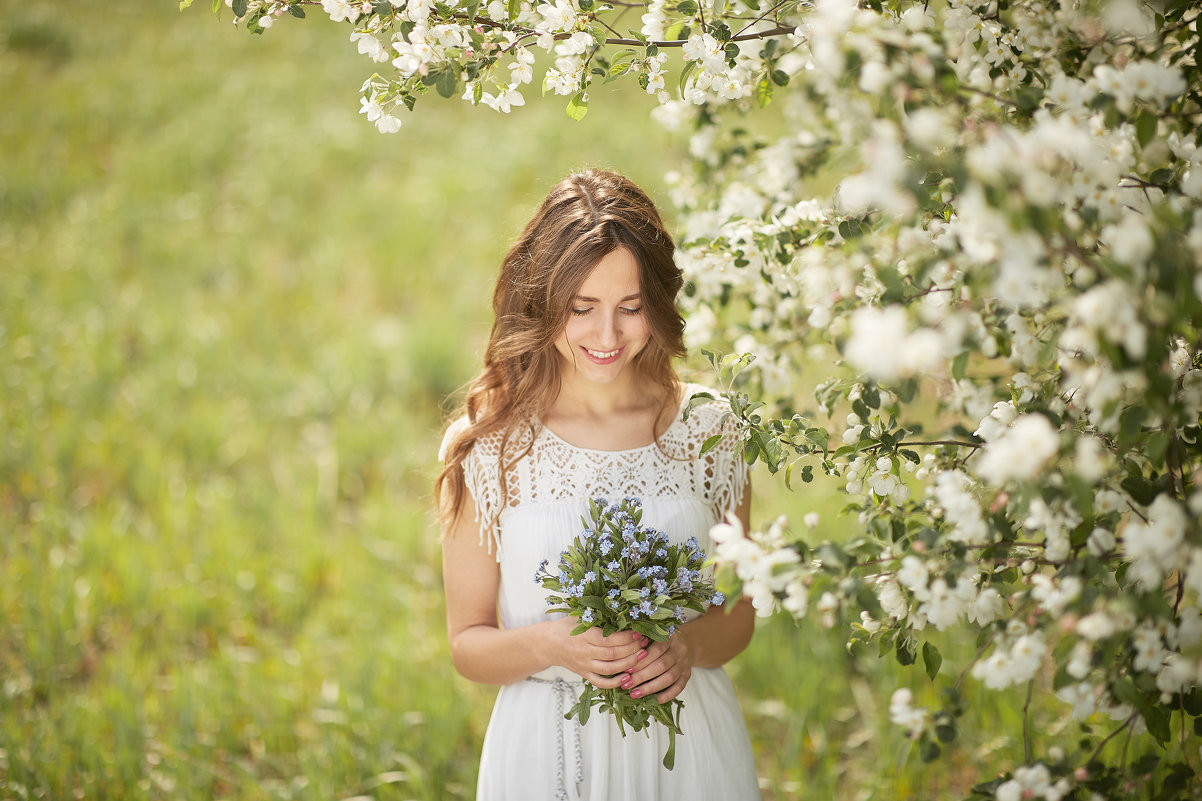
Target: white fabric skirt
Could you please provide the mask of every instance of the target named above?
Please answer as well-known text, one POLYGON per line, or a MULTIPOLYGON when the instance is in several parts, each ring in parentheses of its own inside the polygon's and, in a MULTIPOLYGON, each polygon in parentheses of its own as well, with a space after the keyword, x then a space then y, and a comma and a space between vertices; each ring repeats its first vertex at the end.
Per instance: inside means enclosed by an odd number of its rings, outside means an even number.
POLYGON ((501 687, 484 740, 477 790, 477 801, 754 801, 760 798, 749 736, 730 681, 723 669, 695 669, 680 698, 684 703, 680 723, 684 734, 676 738, 675 768, 669 771, 661 763, 668 746, 668 731, 656 722, 642 732, 629 731, 623 739, 611 714, 594 709, 585 727, 563 717, 580 695, 581 679, 564 668, 551 668, 528 680, 501 687))

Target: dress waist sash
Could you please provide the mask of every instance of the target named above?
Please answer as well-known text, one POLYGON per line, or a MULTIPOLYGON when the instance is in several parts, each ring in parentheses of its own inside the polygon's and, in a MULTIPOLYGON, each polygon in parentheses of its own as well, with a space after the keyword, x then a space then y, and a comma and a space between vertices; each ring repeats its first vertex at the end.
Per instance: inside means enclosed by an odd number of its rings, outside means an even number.
MULTIPOLYGON (((565 722, 567 713, 577 701, 580 677, 561 668, 551 668, 526 679, 526 681, 551 687, 556 696, 557 704, 556 739, 556 749, 558 756, 557 779, 557 801, 570 801, 568 790, 565 750, 567 746, 565 739, 565 722), (562 670, 577 680, 570 681, 558 675, 547 678, 547 674, 557 673, 562 670)), ((583 781, 583 760, 579 720, 573 730, 576 797, 579 798, 583 781)))

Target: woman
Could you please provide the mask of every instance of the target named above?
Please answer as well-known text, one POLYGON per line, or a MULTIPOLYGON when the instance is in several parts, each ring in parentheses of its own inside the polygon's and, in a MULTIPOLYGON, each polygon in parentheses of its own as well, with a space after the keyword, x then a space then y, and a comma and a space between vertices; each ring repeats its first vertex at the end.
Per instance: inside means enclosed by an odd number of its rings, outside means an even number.
POLYGON ((670 361, 683 354, 683 321, 674 304, 683 279, 673 260, 673 244, 650 198, 629 180, 609 172, 590 170, 564 178, 551 192, 506 257, 494 292, 495 321, 481 373, 468 390, 463 413, 446 432, 436 489, 441 510, 448 631, 455 668, 469 680, 502 685, 484 741, 477 801, 554 799, 732 801, 759 798, 748 735, 723 665, 746 647, 753 630, 753 612, 745 600, 694 618, 663 644, 626 631, 603 637, 599 628, 571 637, 574 618, 546 615, 545 591, 532 578, 543 559, 555 562, 578 530, 589 497, 641 497, 645 521, 680 543, 695 535, 709 551, 708 528, 731 512, 746 525, 750 500, 746 469, 733 437, 701 456, 701 444, 724 427, 719 404, 703 404, 682 421, 683 404, 699 388, 680 385, 670 361), (623 738, 608 714, 594 714, 584 727, 563 717, 580 692, 580 676, 601 688, 625 688, 634 698, 654 694, 661 704, 680 696, 683 708, 674 771, 661 767, 668 731, 659 725, 623 738))

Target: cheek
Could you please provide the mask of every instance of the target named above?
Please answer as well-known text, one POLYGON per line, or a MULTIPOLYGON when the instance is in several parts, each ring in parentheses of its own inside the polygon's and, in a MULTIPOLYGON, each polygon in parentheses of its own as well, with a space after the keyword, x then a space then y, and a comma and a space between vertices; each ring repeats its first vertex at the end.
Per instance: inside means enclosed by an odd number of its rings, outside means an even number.
POLYGON ((582 331, 582 326, 579 318, 573 315, 569 320, 565 322, 560 334, 560 339, 565 341, 570 344, 575 342, 580 338, 582 331))
POLYGON ((571 350, 573 346, 573 342, 579 338, 579 326, 577 320, 569 319, 560 330, 554 341, 556 347, 563 352, 567 352, 571 350))
POLYGON ((626 335, 629 339, 641 342, 640 348, 650 340, 651 333, 649 324, 645 315, 639 315, 627 329, 626 335))

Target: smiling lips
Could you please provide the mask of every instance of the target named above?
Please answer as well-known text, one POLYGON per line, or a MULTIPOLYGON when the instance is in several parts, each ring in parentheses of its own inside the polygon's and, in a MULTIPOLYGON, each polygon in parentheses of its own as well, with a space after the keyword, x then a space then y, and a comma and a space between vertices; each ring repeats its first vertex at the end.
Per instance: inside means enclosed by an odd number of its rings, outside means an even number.
POLYGON ((592 362, 598 364, 603 365, 613 363, 621 354, 623 348, 607 351, 597 351, 581 346, 581 348, 592 362))

